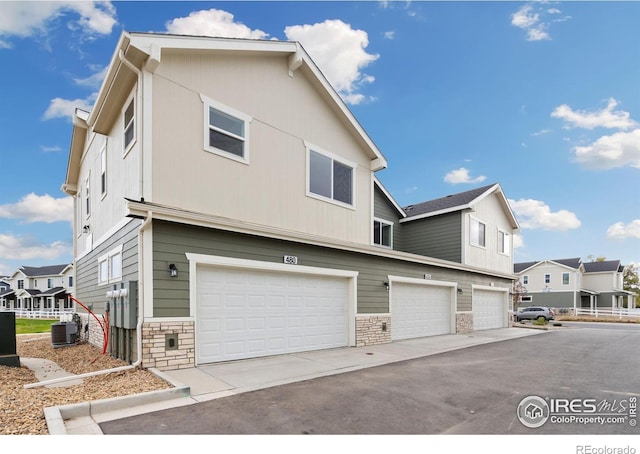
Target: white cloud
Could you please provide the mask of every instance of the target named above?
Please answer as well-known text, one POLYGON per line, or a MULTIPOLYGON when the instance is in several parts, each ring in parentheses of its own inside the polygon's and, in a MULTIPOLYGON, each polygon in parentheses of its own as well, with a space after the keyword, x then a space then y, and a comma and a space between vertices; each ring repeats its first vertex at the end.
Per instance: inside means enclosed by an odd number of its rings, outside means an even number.
POLYGON ((556 212, 552 212, 549 206, 541 201, 530 199, 522 199, 517 201, 509 199, 509 202, 512 209, 518 219, 519 223, 522 228, 561 231, 579 228, 581 223, 575 214, 566 210, 561 210, 556 212))
POLYGON ((393 40, 395 37, 395 31, 388 31, 384 33, 384 38, 386 39, 393 40))
POLYGON ((332 85, 340 94, 347 103, 356 104, 360 103, 368 98, 359 92, 361 85, 375 81, 373 77, 362 73, 361 70, 380 57, 376 54, 368 54, 365 49, 368 45, 368 34, 362 30, 354 30, 350 25, 338 20, 328 20, 311 25, 296 25, 286 27, 284 32, 288 40, 299 41, 332 85))
POLYGON ((81 17, 74 23, 68 25, 78 27, 84 33, 90 35, 109 35, 117 22, 114 6, 108 1, 104 2, 80 1, 67 0, 67 1, 46 2, 38 1, 14 1, 1 3, 2 14, 0 14, 0 36, 4 36, 6 40, 0 41, 0 47, 11 47, 10 43, 5 37, 15 37, 24 38, 45 33, 49 27, 54 26, 55 20, 64 16, 69 12, 77 14, 81 17))
POLYGON ((518 234, 513 234, 512 237, 513 244, 513 248, 516 249, 522 248, 525 246, 524 241, 522 235, 518 234))
POLYGON ((233 14, 222 10, 214 9, 193 12, 187 17, 175 18, 165 24, 167 32, 174 34, 219 37, 257 39, 266 39, 269 35, 263 31, 258 29, 252 29, 240 22, 235 22, 233 14))
POLYGON ((444 181, 448 183, 454 184, 469 183, 478 183, 483 181, 487 178, 484 176, 480 176, 473 179, 469 174, 469 170, 463 167, 452 171, 451 171, 444 177, 444 181))
POLYGON ((47 194, 41 196, 31 193, 22 198, 18 203, 10 204, 0 205, 0 218, 20 219, 26 223, 44 222, 49 223, 65 221, 72 222, 73 216, 73 200, 71 197, 55 198, 47 194))
POLYGON ((551 132, 551 130, 549 129, 543 129, 541 130, 533 133, 530 135, 535 137, 545 135, 551 132))
MULTIPOLYGON (((543 7, 529 3, 522 6, 519 10, 512 14, 511 21, 512 25, 526 31, 528 41, 550 40, 551 37, 548 31, 549 27, 549 22, 546 16, 560 14, 561 12, 558 8, 544 9, 543 7)), ((558 19, 551 19, 551 22, 558 22, 558 19)), ((564 21, 570 18, 567 16, 562 19, 564 21)))
POLYGON ((99 89, 106 75, 109 66, 107 66, 100 68, 92 68, 97 71, 86 78, 75 78, 74 81, 77 85, 97 89, 99 89))
POLYGON ((5 234, 0 234, 0 256, 5 260, 29 260, 33 259, 46 260, 52 260, 62 256, 72 254, 72 249, 71 245, 60 241, 52 243, 48 245, 38 243, 29 238, 21 236, 16 236, 5 234))
POLYGON ((625 130, 635 127, 638 124, 630 118, 630 114, 624 111, 614 110, 618 103, 615 99, 610 98, 606 107, 599 111, 594 112, 590 112, 582 110, 574 110, 569 106, 565 104, 556 107, 551 114, 552 117, 561 119, 573 126, 590 130, 600 127, 625 130))
POLYGON ((63 151, 61 150, 63 149, 59 146, 41 146, 41 150, 46 153, 57 152, 63 151))
POLYGON ((625 225, 623 222, 619 222, 612 225, 607 229, 607 238, 612 239, 620 240, 628 238, 635 238, 640 239, 640 219, 637 219, 625 225))
POLYGON ((77 108, 90 112, 96 96, 96 92, 85 99, 77 99, 71 100, 59 98, 55 98, 51 100, 49 105, 43 116, 43 120, 49 120, 57 118, 67 118, 72 119, 77 108))
POLYGON ((573 149, 576 161, 588 168, 597 169, 608 169, 622 167, 627 167, 640 168, 640 128, 629 132, 618 132, 611 135, 601 137, 591 144, 586 146, 578 146, 573 149))

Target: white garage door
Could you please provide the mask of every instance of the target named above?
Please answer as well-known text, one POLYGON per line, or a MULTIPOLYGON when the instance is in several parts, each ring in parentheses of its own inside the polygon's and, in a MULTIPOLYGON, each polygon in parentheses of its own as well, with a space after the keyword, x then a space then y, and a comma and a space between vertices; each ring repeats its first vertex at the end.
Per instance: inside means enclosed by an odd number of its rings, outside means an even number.
POLYGON ((329 277, 291 273, 205 266, 197 266, 197 289, 196 356, 199 364, 337 347, 348 346, 348 279, 341 277, 329 277))
POLYGON ((451 287, 393 282, 391 292, 392 340, 397 340, 438 335, 451 333, 452 292, 451 287))
POLYGON ((473 292, 472 306, 474 330, 480 330, 502 328, 506 326, 505 292, 500 291, 478 290, 474 289, 473 292))

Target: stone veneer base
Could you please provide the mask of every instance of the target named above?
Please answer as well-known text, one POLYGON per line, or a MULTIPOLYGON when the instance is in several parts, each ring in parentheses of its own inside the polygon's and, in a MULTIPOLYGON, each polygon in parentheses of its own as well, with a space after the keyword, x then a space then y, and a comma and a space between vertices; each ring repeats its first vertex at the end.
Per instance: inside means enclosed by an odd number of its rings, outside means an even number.
POLYGON ((159 370, 171 370, 194 367, 195 365, 195 337, 194 322, 166 321, 168 322, 153 322, 143 323, 142 328, 142 366, 145 368, 156 368, 159 370), (167 350, 166 345, 166 341, 167 335, 177 335, 178 340, 177 349, 167 350))
POLYGON ((391 343, 391 331, 392 327, 390 314, 369 314, 365 315, 356 315, 356 347, 362 347, 370 345, 375 345, 391 343))
POLYGON ((469 311, 464 312, 456 312, 456 334, 468 334, 473 332, 473 312, 469 311))

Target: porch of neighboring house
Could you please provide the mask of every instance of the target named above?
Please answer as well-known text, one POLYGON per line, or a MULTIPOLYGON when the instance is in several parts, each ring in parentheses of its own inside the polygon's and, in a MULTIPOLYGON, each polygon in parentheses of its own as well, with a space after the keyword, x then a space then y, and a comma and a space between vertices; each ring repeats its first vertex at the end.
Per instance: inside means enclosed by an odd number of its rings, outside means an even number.
POLYGON ((15 312, 16 318, 47 318, 51 319, 58 318, 64 315, 69 315, 75 313, 75 306, 68 293, 61 287, 56 287, 43 292, 39 290, 30 289, 8 290, 0 294, 0 311, 8 311, 15 312))

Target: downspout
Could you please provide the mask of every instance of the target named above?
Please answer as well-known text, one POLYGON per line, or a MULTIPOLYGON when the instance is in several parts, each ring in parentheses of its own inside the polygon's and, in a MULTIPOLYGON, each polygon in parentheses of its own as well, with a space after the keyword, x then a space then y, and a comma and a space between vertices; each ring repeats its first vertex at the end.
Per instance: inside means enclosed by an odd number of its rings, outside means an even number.
MULTIPOLYGON (((136 329, 137 351, 137 360, 130 365, 86 373, 78 375, 71 375, 67 377, 63 377, 24 385, 24 389, 34 388, 79 379, 134 369, 140 365, 142 361, 142 332, 144 301, 142 296, 144 293, 144 282, 139 288, 139 302, 138 307, 139 311, 136 329)), ((143 257, 142 234, 151 223, 152 217, 151 211, 147 211, 147 216, 138 229, 138 239, 139 269, 143 269, 143 257)))

